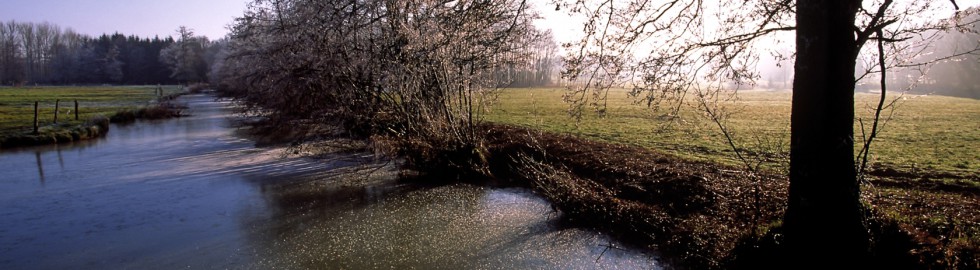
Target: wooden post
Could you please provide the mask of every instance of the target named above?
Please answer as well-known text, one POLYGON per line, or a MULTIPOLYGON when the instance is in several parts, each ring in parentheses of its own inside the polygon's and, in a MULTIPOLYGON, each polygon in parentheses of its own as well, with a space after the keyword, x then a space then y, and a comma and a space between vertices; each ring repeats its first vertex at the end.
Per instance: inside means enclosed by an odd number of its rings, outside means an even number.
POLYGON ((56 99, 56 104, 54 112, 54 123, 57 124, 58 122, 59 106, 60 100, 58 99, 56 99))
POLYGON ((37 135, 39 132, 38 112, 39 112, 38 102, 36 101, 35 100, 34 107, 34 113, 33 130, 33 134, 37 135))
POLYGON ((75 100, 74 101, 75 108, 74 112, 75 120, 78 121, 79 119, 79 107, 77 99, 75 100))

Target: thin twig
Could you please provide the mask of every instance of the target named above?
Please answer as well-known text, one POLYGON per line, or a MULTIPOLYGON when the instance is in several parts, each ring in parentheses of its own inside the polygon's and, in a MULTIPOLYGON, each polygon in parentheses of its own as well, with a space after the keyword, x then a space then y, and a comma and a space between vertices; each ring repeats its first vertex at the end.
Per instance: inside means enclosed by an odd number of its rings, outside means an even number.
MULTIPOLYGON (((884 48, 884 39, 877 39, 878 54, 879 52, 878 58, 881 71, 880 82, 881 93, 878 104, 875 110, 875 113, 870 133, 865 141, 861 151, 861 163, 858 169, 859 178, 862 182, 866 182, 866 173, 869 151, 870 153, 870 147, 877 135, 881 113, 885 104, 887 93, 886 74, 886 70, 884 48)), ((882 30, 877 30, 877 34, 880 38, 883 35, 882 30)))

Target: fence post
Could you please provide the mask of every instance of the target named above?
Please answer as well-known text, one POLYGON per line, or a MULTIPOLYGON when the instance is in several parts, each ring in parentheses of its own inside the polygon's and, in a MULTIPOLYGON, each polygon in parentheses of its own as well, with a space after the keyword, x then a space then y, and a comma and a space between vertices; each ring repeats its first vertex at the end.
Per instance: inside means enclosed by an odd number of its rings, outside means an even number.
POLYGON ((39 132, 38 113, 39 112, 38 107, 38 103, 39 102, 35 101, 34 106, 34 113, 33 130, 33 134, 37 135, 39 132))
POLYGON ((75 109, 74 111, 75 115, 75 120, 78 121, 79 119, 79 107, 77 99, 75 101, 74 99, 74 104, 75 109))
POLYGON ((58 119, 59 107, 60 99, 56 99, 56 104, 54 114, 54 123, 56 124, 58 123, 58 119))

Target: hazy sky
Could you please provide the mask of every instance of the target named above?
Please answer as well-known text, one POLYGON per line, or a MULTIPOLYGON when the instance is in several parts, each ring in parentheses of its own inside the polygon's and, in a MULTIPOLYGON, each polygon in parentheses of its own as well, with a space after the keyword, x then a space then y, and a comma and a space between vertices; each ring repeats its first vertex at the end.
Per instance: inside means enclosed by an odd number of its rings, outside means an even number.
POLYGON ((133 34, 143 37, 152 37, 157 35, 161 37, 174 35, 176 29, 182 25, 189 27, 198 35, 205 35, 212 39, 221 38, 228 33, 226 27, 232 23, 234 17, 242 16, 247 0, 0 0, 0 20, 5 21, 15 20, 21 22, 49 22, 65 28, 71 28, 80 33, 95 36, 105 33, 119 32, 128 35, 133 34))
MULTIPOLYGON (((69 27, 81 33, 95 36, 105 33, 119 32, 128 35, 133 34, 145 37, 174 35, 176 29, 182 25, 190 27, 199 35, 205 35, 212 39, 223 37, 228 33, 227 26, 232 23, 234 17, 241 16, 248 0, 0 0, 0 21, 43 22, 47 21, 65 27, 69 27)), ((557 41, 573 41, 581 29, 577 21, 571 20, 562 12, 557 12, 543 0, 536 0, 531 3, 541 4, 540 9, 547 20, 536 23, 540 28, 553 28, 557 41)), ((977 6, 980 0, 957 0, 961 7, 977 6)))

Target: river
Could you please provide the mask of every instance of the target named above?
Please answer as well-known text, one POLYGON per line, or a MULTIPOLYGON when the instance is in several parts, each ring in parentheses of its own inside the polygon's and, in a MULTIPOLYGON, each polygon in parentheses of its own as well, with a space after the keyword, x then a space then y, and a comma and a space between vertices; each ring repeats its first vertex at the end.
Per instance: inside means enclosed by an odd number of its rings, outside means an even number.
POLYGON ((112 125, 106 138, 71 144, 0 151, 0 269, 174 269, 178 268, 309 269, 653 269, 662 267, 655 255, 625 247, 605 236, 585 230, 558 226, 558 216, 544 200, 524 190, 486 187, 466 184, 426 184, 398 179, 391 165, 380 164, 369 155, 352 153, 310 157, 289 157, 278 147, 256 147, 254 142, 236 132, 230 103, 204 95, 187 95, 180 100, 189 105, 190 117, 158 121, 144 121, 124 126, 112 125))

